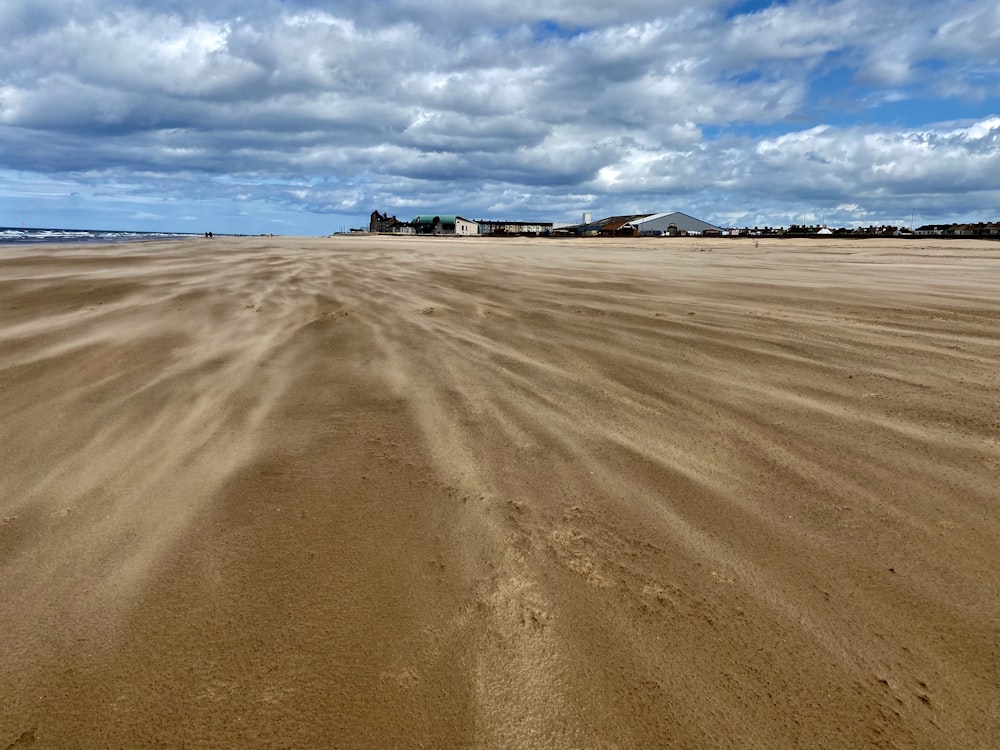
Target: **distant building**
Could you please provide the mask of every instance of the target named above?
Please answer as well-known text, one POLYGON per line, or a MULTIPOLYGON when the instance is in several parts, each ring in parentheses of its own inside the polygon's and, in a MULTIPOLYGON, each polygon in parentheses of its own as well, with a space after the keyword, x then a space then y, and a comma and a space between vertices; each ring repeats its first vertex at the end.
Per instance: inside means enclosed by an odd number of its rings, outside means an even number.
POLYGON ((693 235, 722 235, 722 228, 680 212, 672 212, 646 215, 629 221, 623 228, 633 229, 638 236, 657 236, 682 234, 693 235))
POLYGON ((479 224, 456 215, 420 215, 413 220, 412 224, 417 234, 446 235, 476 236, 480 233, 479 224))
POLYGON ((583 236, 659 236, 700 235, 707 234, 721 236, 723 232, 721 228, 680 212, 656 213, 612 216, 578 225, 561 228, 559 233, 583 236))
POLYGON ((597 233, 601 236, 611 237, 616 236, 635 236, 636 232, 631 222, 641 219, 643 215, 625 215, 609 217, 598 221, 599 227, 597 233))
POLYGON ((535 236, 551 233, 554 225, 550 222, 540 222, 497 220, 484 220, 475 220, 479 227, 480 234, 487 235, 508 235, 535 236))
POLYGON ((378 210, 371 212, 369 230, 372 233, 385 233, 408 234, 413 232, 412 228, 409 223, 399 221, 395 216, 389 217, 387 213, 380 213, 378 210))
POLYGON ((920 226, 915 230, 915 234, 926 236, 965 237, 980 237, 995 238, 1000 237, 1000 222, 981 222, 976 224, 931 224, 920 226))

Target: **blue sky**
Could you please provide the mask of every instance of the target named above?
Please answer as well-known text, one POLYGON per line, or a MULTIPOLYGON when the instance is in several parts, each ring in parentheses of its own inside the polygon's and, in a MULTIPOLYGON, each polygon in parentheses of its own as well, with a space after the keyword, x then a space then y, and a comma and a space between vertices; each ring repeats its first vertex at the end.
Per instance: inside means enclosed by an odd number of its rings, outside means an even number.
POLYGON ((731 2, 515 0, 320 2, 313 0, 141 0, 3 0, 0 14, 0 225, 320 235, 364 224, 374 208, 405 218, 428 212, 457 213, 470 218, 520 218, 572 223, 586 210, 595 216, 646 211, 682 211, 721 225, 820 223, 843 226, 1000 219, 1000 6, 993 0, 899 3, 882 0, 731 2))

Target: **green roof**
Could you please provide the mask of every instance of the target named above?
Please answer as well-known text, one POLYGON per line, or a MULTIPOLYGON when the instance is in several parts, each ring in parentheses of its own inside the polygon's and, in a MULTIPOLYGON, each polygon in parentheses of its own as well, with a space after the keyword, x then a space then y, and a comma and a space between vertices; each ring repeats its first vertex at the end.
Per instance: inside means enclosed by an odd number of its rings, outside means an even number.
POLYGON ((441 215, 437 216, 431 215, 420 215, 415 218, 414 222, 424 224, 433 224, 435 219, 437 219, 443 224, 455 224, 458 217, 455 215, 441 215))

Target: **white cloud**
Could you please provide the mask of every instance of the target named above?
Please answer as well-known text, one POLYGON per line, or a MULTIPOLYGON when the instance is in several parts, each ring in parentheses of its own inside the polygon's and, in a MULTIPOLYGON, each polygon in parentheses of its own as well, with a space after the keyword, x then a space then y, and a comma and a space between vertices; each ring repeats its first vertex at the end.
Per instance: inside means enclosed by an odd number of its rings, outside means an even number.
POLYGON ((215 193, 307 212, 367 212, 376 206, 436 206, 473 214, 496 210, 576 214, 578 206, 639 204, 728 216, 765 207, 773 216, 804 215, 803 205, 820 202, 844 216, 873 216, 919 197, 949 210, 963 200, 996 204, 992 174, 1000 173, 998 137, 1000 9, 985 0, 910 3, 796 0, 726 19, 735 3, 625 0, 616 4, 543 0, 530 3, 472 0, 459 6, 444 0, 328 4, 304 0, 198 3, 187 0, 119 4, 113 12, 95 0, 7 0, 0 9, 0 26, 12 32, 0 51, 0 169, 19 170, 86 186, 116 177, 138 196, 161 191, 193 201, 215 193), (950 102, 982 102, 959 123, 936 124, 930 107, 921 122, 880 115, 913 100, 935 98, 946 113, 950 102), (825 101, 827 120, 816 120, 816 99, 825 101), (821 89, 828 75, 841 89, 821 89))

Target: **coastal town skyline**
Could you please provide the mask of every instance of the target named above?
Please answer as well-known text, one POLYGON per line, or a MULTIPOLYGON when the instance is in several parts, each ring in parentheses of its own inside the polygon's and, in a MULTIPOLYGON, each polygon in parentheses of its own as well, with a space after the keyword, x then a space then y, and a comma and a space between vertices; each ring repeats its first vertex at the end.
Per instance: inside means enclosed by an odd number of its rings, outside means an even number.
POLYGON ((0 52, 0 225, 230 233, 323 234, 367 224, 372 205, 404 218, 458 207, 475 217, 573 223, 585 212, 600 216, 679 211, 722 227, 816 225, 851 227, 996 222, 1000 171, 1000 7, 985 1, 894 3, 837 1, 667 3, 631 0, 615 5, 553 1, 507 4, 476 0, 457 8, 442 2, 345 3, 332 10, 310 0, 202 3, 185 0, 104 3, 12 0, 0 8, 0 22, 10 40, 0 52))

